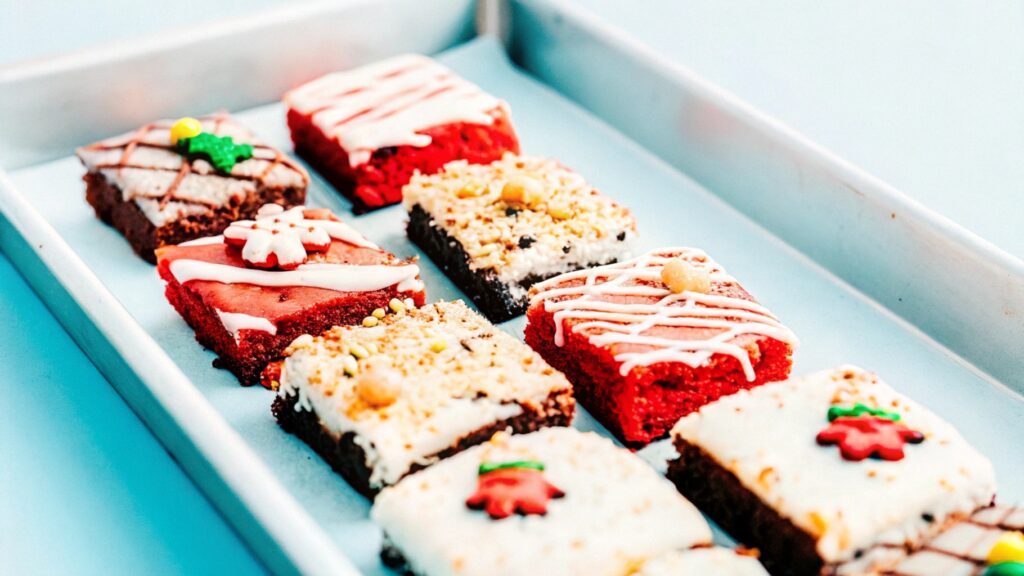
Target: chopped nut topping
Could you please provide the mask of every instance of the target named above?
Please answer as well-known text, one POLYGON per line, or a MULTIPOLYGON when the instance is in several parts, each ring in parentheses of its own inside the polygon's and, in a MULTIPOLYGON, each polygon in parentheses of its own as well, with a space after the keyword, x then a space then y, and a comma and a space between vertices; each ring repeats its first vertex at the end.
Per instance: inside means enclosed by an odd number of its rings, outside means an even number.
POLYGON ((401 380, 393 370, 375 364, 361 373, 356 379, 355 390, 359 398, 372 407, 379 408, 391 405, 397 400, 401 392, 402 386, 401 380))
POLYGON ((674 258, 664 265, 661 275, 662 280, 667 287, 675 293, 680 293, 685 291, 706 293, 710 290, 711 284, 710 273, 706 268, 695 266, 679 258, 674 258))
POLYGON ((418 207, 429 214, 437 225, 458 242, 470 257, 470 267, 475 270, 494 270, 504 282, 513 283, 534 274, 557 273, 577 268, 580 263, 609 261, 623 257, 628 248, 623 241, 636 235, 636 225, 628 210, 599 193, 580 176, 553 160, 507 154, 503 159, 486 165, 458 161, 447 164, 441 172, 431 175, 417 174, 403 190, 405 207, 409 210, 418 207), (467 187, 475 191, 472 195, 464 191, 467 187), (568 245, 577 249, 563 250, 568 245))
POLYGON ((501 199, 509 205, 515 205, 520 204, 528 207, 533 208, 540 204, 544 199, 542 190, 540 184, 532 178, 524 176, 512 175, 506 182, 502 188, 501 199))

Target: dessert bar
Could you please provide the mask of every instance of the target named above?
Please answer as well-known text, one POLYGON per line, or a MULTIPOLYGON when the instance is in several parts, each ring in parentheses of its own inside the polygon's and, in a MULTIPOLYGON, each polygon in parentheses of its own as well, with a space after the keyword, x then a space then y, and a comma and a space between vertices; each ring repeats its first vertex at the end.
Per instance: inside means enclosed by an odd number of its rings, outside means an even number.
POLYGON ((304 169, 279 151, 260 142, 228 115, 219 114, 198 119, 186 118, 176 122, 168 120, 154 122, 131 132, 80 148, 76 153, 85 166, 86 198, 99 218, 119 231, 139 256, 151 263, 155 262, 154 249, 219 234, 233 221, 253 217, 263 204, 276 203, 288 207, 303 204, 309 179, 304 169))
POLYGON ((628 242, 636 236, 636 224, 628 210, 599 193, 574 172, 549 159, 509 155, 489 165, 473 165, 463 162, 451 163, 435 176, 415 176, 405 189, 404 204, 409 213, 408 235, 492 321, 500 322, 521 314, 526 310, 528 290, 534 283, 561 273, 615 261, 628 256, 628 242))
POLYGON ((234 221, 221 235, 158 249, 158 272, 166 283, 166 298, 195 331, 197 340, 219 356, 214 365, 228 369, 245 385, 256 384, 265 365, 277 358, 296 337, 310 333, 317 334, 336 325, 358 323, 371 312, 396 300, 421 305, 425 297, 418 266, 411 260, 402 260, 376 246, 325 209, 283 208, 272 203, 261 208, 255 220, 234 221))
POLYGON ((796 338, 768 309, 758 304, 748 292, 705 253, 694 248, 664 248, 626 262, 569 273, 539 283, 531 290, 525 335, 527 343, 571 380, 580 403, 614 434, 629 446, 642 446, 665 435, 672 425, 682 416, 722 396, 789 376, 796 338))
POLYGON ((353 203, 356 211, 364 211, 400 202, 402 188, 416 172, 432 174, 448 162, 461 159, 473 163, 486 163, 500 158, 505 151, 518 152, 518 141, 510 120, 508 106, 438 63, 424 56, 407 54, 348 71, 333 73, 298 87, 285 95, 288 122, 296 151, 353 203))
POLYGON ((711 545, 711 530, 696 509, 673 489, 671 484, 641 460, 603 437, 569 428, 550 428, 530 434, 513 436, 499 434, 487 442, 408 477, 379 495, 370 514, 386 534, 382 557, 385 563, 409 573, 426 576, 501 574, 511 576, 543 574, 547 576, 596 576, 629 574, 648 559, 671 551, 711 545))
POLYGON ((949 523, 967 517, 991 503, 995 494, 994 467, 947 422, 900 394, 872 374, 855 367, 842 367, 778 383, 773 383, 725 397, 681 419, 671 432, 679 457, 669 465, 669 476, 686 496, 742 544, 760 549, 762 563, 777 574, 871 574, 893 565, 949 523))
POLYGON ((368 497, 412 472, 487 439, 496 431, 529 432, 548 426, 567 426, 572 420, 574 405, 570 384, 523 343, 490 324, 460 301, 436 303, 419 309, 400 306, 370 314, 360 326, 336 327, 320 336, 302 336, 290 346, 275 375, 281 384, 272 409, 282 428, 302 438, 359 491, 368 497))
POLYGON ((955 523, 902 561, 894 568, 883 573, 887 576, 1024 576, 1024 507, 996 505, 978 510, 969 519, 955 523))

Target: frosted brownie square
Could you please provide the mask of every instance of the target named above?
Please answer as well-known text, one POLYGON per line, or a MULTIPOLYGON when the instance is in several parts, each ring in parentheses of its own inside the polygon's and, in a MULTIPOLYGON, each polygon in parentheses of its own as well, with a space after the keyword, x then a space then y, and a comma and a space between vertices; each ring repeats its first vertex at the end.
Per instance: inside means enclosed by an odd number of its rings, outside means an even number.
POLYGON ((144 126, 134 131, 80 148, 75 152, 85 166, 86 198, 99 218, 119 231, 139 256, 151 263, 155 262, 154 251, 158 248, 220 233, 233 221, 254 217, 260 207, 268 203, 277 203, 287 208, 304 203, 308 179, 305 170, 284 154, 260 141, 228 115, 219 114, 196 119, 162 120, 144 126))
POLYGON ((415 173, 433 174, 450 161, 463 160, 473 163, 486 163, 498 159, 506 152, 519 152, 519 143, 511 122, 508 105, 430 58, 414 54, 405 54, 351 70, 332 73, 298 87, 285 95, 288 123, 297 153, 308 161, 343 194, 352 200, 356 211, 366 211, 401 201, 402 188, 415 173))
POLYGON ((230 370, 244 386, 258 383, 267 364, 279 358, 293 340, 303 334, 317 334, 334 326, 362 322, 366 315, 394 301, 419 306, 426 297, 415 260, 403 260, 373 244, 326 209, 309 209, 299 206, 286 210, 274 203, 263 206, 253 220, 232 221, 223 234, 157 249, 157 272, 166 283, 165 296, 196 334, 196 340, 219 355, 214 365, 230 370))
POLYGON ((575 408, 570 384, 523 343, 502 331, 459 302, 440 302, 418 309, 400 308, 385 315, 384 310, 367 317, 362 326, 336 327, 319 336, 302 336, 289 347, 279 373, 280 388, 272 409, 282 427, 303 439, 364 495, 371 496, 406 475, 489 438, 495 431, 530 432, 546 426, 569 425, 575 408))
POLYGON ((686 496, 740 542, 760 550, 762 560, 770 570, 791 574, 872 574, 894 564, 949 523, 966 517, 992 502, 995 491, 994 468, 951 425, 864 370, 854 367, 841 367, 778 383, 773 383, 725 397, 681 419, 671 432, 680 457, 669 465, 669 475, 686 496))
POLYGON ((561 273, 618 260, 628 255, 628 242, 637 235, 635 222, 629 211, 589 186, 582 177, 553 160, 508 154, 500 160, 483 166, 454 161, 435 175, 415 176, 404 189, 404 205, 409 213, 408 235, 493 322, 504 321, 523 313, 527 303, 527 292, 534 283, 561 273))
POLYGON ((672 551, 711 545, 711 530, 696 509, 673 489, 672 485, 639 458, 602 437, 568 428, 550 428, 530 434, 512 436, 501 434, 482 444, 408 477, 379 494, 370 515, 384 529, 385 545, 382 556, 387 564, 421 576, 546 575, 583 575, 594 576, 630 574, 650 558, 672 551))
POLYGON ((664 436, 679 418, 724 395, 788 377, 797 337, 705 252, 694 248, 661 248, 624 262, 567 273, 539 283, 531 289, 525 334, 526 342, 569 378, 582 405, 628 446, 639 447, 664 436))

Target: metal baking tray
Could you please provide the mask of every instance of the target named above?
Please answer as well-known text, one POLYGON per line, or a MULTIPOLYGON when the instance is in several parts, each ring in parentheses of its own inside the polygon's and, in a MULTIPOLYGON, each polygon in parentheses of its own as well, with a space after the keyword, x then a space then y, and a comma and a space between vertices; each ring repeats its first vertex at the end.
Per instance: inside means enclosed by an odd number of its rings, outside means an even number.
MULTIPOLYGON (((367 518, 368 504, 297 439, 279 430, 269 412, 272 394, 259 388, 241 388, 229 373, 212 368, 213 355, 194 342, 193 334, 163 298, 163 288, 152 267, 136 258, 120 235, 97 220, 83 198, 82 169, 71 155, 73 148, 159 118, 229 109, 269 143, 290 149, 280 96, 287 88, 318 75, 404 51, 429 53, 510 104, 526 153, 556 157, 635 211, 641 234, 638 249, 685 244, 707 249, 801 337, 795 372, 804 373, 849 361, 877 371, 890 383, 946 417, 995 462, 1004 500, 1024 500, 1024 353, 1024 265, 680 67, 668 62, 563 1, 525 0, 493 5, 481 20, 472 0, 324 2, 281 9, 238 20, 0 72, 0 246, 83 349, 271 570, 279 573, 386 574, 377 557, 381 533, 367 518), (474 38, 478 19, 497 26, 503 38, 474 38)), ((404 237, 404 213, 399 206, 353 217, 346 202, 313 172, 308 203, 333 208, 378 244, 403 257, 420 254, 404 237)), ((461 295, 428 260, 421 260, 429 300, 461 295)), ((501 325, 521 337, 523 318, 501 325)), ((575 425, 604 432, 583 413, 575 425)))

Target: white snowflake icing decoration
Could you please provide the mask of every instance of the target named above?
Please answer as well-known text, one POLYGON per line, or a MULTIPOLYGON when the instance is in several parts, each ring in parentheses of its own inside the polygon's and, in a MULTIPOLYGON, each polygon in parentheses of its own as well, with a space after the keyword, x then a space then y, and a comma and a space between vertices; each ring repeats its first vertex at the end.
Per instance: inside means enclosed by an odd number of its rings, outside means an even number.
POLYGON ((290 270, 308 261, 308 253, 324 252, 328 250, 331 244, 331 235, 322 224, 328 221, 310 220, 305 218, 303 205, 286 210, 278 204, 267 204, 259 209, 255 220, 242 220, 234 222, 224 231, 225 243, 241 248, 241 255, 246 264, 256 268, 290 270))

